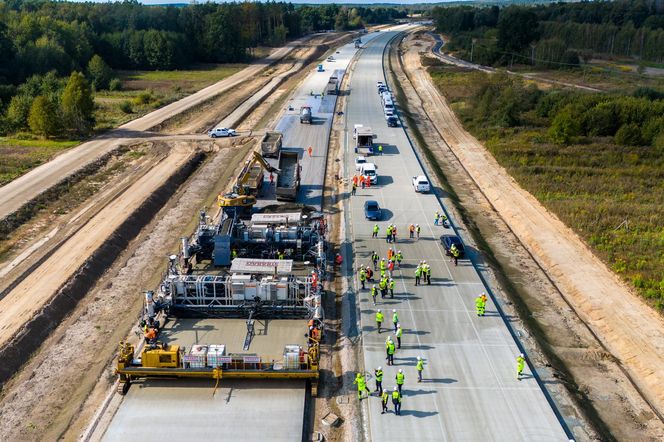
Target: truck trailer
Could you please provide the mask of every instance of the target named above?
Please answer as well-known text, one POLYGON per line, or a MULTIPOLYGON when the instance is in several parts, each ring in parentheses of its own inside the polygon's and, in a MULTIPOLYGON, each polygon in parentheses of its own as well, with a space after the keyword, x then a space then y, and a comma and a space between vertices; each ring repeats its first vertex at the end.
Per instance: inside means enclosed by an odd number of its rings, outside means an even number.
POLYGON ((299 162, 299 155, 298 151, 281 150, 279 157, 279 168, 280 172, 278 176, 276 190, 276 199, 280 201, 295 201, 297 197, 297 192, 300 185, 300 176, 301 168, 299 162))
POLYGON ((261 151, 263 157, 267 157, 278 158, 282 145, 283 133, 276 131, 267 131, 261 141, 261 151))

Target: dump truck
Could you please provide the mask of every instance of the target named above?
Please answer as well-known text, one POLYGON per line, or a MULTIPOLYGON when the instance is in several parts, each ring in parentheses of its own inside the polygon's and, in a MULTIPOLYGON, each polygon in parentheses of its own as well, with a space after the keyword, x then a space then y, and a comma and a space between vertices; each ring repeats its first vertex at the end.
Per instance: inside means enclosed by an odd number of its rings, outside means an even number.
POLYGON ((311 124, 312 122, 312 111, 310 106, 302 106, 300 109, 300 123, 303 124, 311 124))
POLYGON ((297 151, 281 150, 279 157, 279 167, 280 172, 278 176, 276 190, 276 199, 280 201, 295 201, 297 197, 297 193, 300 185, 300 173, 299 154, 297 151))
POLYGON ((338 95, 339 89, 339 82, 337 77, 336 76, 332 76, 328 81, 327 85, 326 86, 326 95, 338 95))
POLYGON ((369 155, 373 154, 373 141, 374 135, 372 130, 370 127, 358 126, 357 124, 354 130, 354 135, 356 142, 355 153, 361 153, 361 149, 367 149, 369 155))
POLYGON ((283 133, 276 131, 267 131, 261 141, 261 151, 263 157, 267 157, 278 158, 282 145, 283 133))

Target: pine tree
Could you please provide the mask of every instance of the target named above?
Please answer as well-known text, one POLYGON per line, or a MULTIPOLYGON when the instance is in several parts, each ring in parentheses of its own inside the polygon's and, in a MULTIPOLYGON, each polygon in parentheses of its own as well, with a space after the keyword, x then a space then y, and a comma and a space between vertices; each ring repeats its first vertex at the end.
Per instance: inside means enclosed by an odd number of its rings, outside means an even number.
POLYGON ((29 112, 28 121, 29 126, 33 133, 48 137, 56 134, 60 125, 59 124, 56 106, 46 97, 40 94, 33 102, 29 112))
POLYGON ((79 133, 85 133, 89 131, 94 121, 93 114, 94 104, 90 86, 84 75, 79 72, 72 72, 66 85, 62 95, 62 107, 65 123, 68 128, 79 133))
POLYGON ((92 84, 95 88, 97 90, 107 89, 113 74, 111 69, 99 55, 95 55, 89 60, 87 71, 92 84))

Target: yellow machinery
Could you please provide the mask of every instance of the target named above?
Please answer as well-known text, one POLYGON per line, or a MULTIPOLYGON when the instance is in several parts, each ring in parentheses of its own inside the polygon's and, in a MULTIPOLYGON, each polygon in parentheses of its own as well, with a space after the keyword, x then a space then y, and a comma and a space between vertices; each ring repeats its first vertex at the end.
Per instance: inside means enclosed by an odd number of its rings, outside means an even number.
POLYGON ((297 368, 284 368, 274 361, 249 363, 240 355, 234 355, 221 366, 190 368, 184 362, 184 348, 176 345, 170 345, 159 343, 153 346, 146 346, 142 351, 140 361, 134 359, 134 346, 125 342, 120 343, 119 354, 116 371, 119 376, 118 393, 122 395, 126 394, 132 379, 155 377, 182 378, 207 378, 219 381, 223 378, 286 379, 306 379, 311 381, 312 395, 317 395, 317 382, 319 375, 319 344, 317 340, 310 339, 310 345, 305 361, 297 368))
POLYGON ((254 151, 252 159, 247 160, 237 179, 232 192, 218 196, 218 205, 223 208, 234 207, 249 209, 254 206, 256 202, 256 197, 251 193, 258 193, 262 184, 263 178, 262 169, 270 172, 279 173, 279 170, 270 165, 258 152, 254 151))

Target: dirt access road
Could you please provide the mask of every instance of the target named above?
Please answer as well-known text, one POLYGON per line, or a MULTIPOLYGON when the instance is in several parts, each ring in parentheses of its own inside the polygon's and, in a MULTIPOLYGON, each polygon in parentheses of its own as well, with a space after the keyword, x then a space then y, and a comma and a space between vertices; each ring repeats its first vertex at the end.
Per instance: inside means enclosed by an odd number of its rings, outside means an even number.
POLYGON ((154 111, 90 141, 71 149, 0 188, 0 220, 4 219, 34 198, 76 171, 108 152, 133 139, 140 138, 142 133, 172 117, 204 102, 217 95, 234 87, 250 78, 257 76, 262 70, 284 57, 310 37, 306 37, 275 50, 267 57, 257 61, 241 71, 225 79, 184 98, 154 111))
MULTIPOLYGON (((403 64, 426 113, 422 118, 430 120, 464 170, 457 170, 455 174, 467 173, 490 205, 486 211, 489 218, 494 211, 525 248, 575 312, 600 340, 610 354, 601 348, 594 350, 595 358, 590 353, 592 336, 584 336, 581 329, 575 348, 561 348, 556 350, 569 351, 564 357, 576 360, 578 373, 584 373, 584 364, 590 366, 597 365, 604 370, 595 379, 576 379, 580 389, 585 389, 584 382, 591 386, 594 394, 589 398, 609 412, 611 408, 629 413, 630 408, 637 412, 622 418, 631 420, 643 429, 652 429, 654 434, 662 435, 662 423, 636 395, 629 381, 620 372, 621 364, 653 407, 661 413, 664 408, 664 388, 661 384, 664 374, 664 324, 661 318, 625 286, 590 250, 579 237, 542 206, 535 198, 520 187, 475 138, 466 132, 421 65, 419 52, 433 45, 431 38, 422 38, 415 46, 407 43, 403 64)), ((557 318, 568 328, 573 327, 571 315, 557 318)), ((543 311, 534 315, 549 315, 549 311, 543 311)), ((440 154, 444 148, 436 148, 436 156, 440 154)), ((546 319, 552 323, 557 319, 553 316, 546 319)), ((540 297, 549 296, 544 292, 540 297)))

